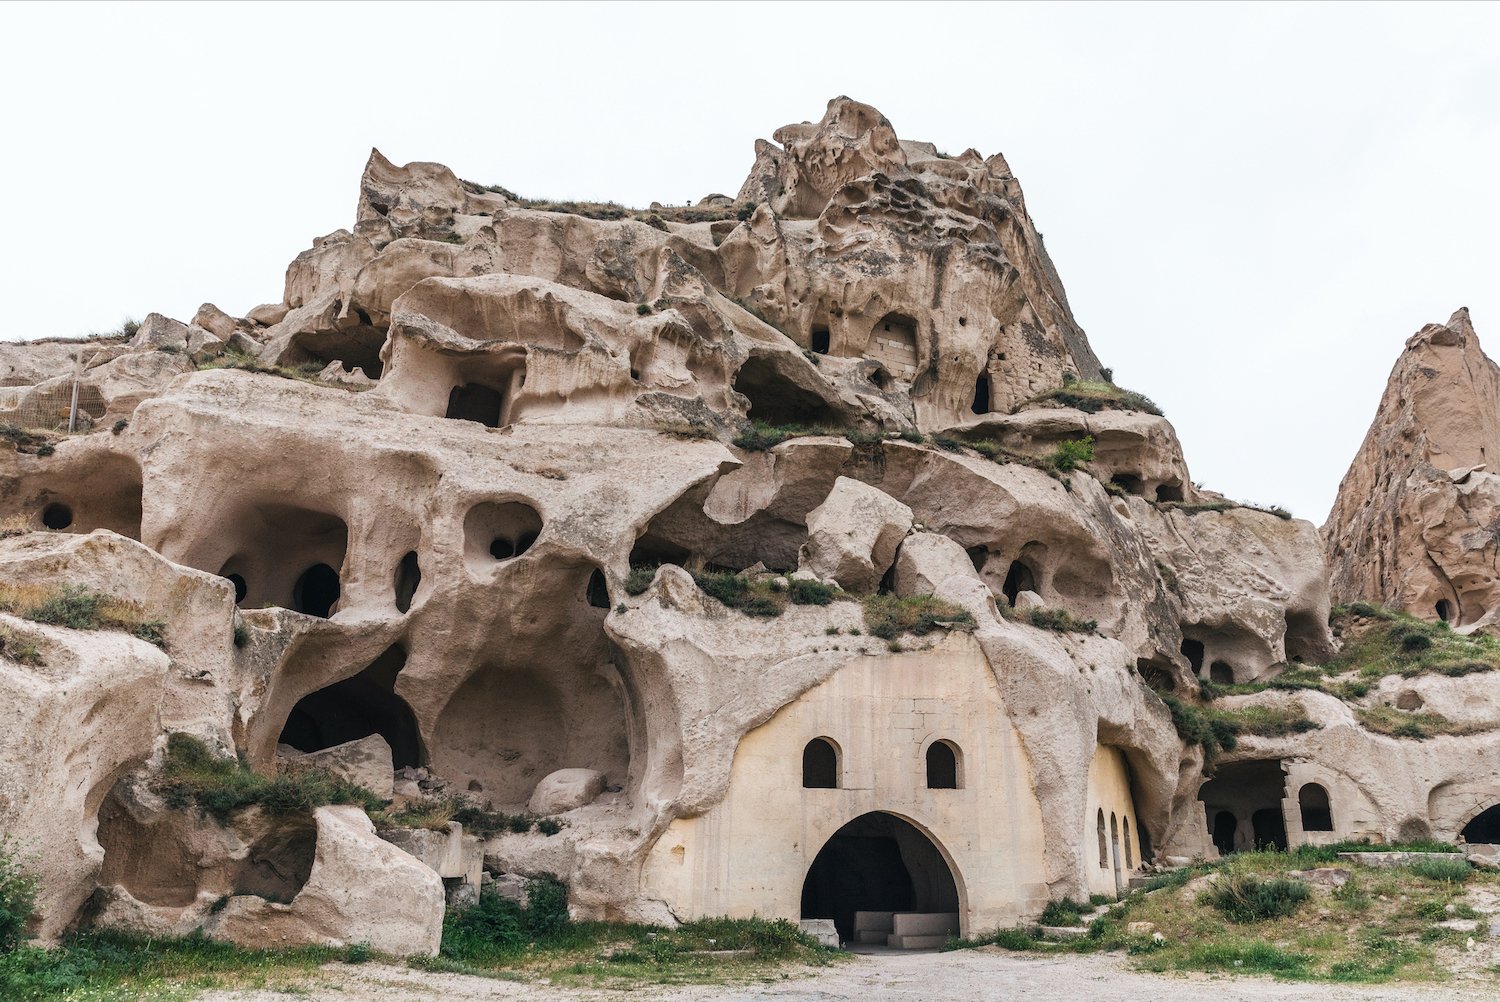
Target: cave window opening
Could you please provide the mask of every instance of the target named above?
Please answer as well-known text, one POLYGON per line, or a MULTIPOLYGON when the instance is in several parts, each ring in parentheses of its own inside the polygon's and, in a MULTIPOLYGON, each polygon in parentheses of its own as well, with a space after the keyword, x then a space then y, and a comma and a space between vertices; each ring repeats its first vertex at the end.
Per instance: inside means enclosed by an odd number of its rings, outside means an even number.
POLYGON ((243 602, 248 592, 248 586, 244 577, 237 573, 232 573, 225 576, 226 580, 231 584, 234 590, 234 600, 236 604, 243 602))
POLYGON ((1125 493, 1134 496, 1141 496, 1144 491, 1142 478, 1138 474, 1128 473, 1116 473, 1111 479, 1112 483, 1125 493))
POLYGON ((875 812, 858 817, 841 828, 819 850, 807 872, 802 891, 800 916, 805 919, 833 919, 842 942, 849 942, 862 933, 874 938, 893 932, 891 913, 916 913, 928 917, 925 923, 940 933, 960 934, 958 878, 933 840, 910 822, 889 813, 875 812))
POLYGON ((1334 831, 1329 796, 1326 789, 1318 783, 1308 783, 1301 787, 1298 796, 1303 832, 1329 832, 1334 831))
POLYGON ((277 742, 304 752, 316 752, 378 733, 390 747, 394 768, 424 765, 425 756, 414 714, 403 698, 395 693, 395 682, 406 661, 405 651, 394 645, 359 673, 303 696, 289 714, 277 742))
POLYGON ((845 423, 839 414, 835 413, 823 396, 795 382, 783 373, 774 358, 753 355, 740 368, 734 378, 733 389, 749 401, 748 418, 773 424, 836 425, 845 423))
POLYGON ((1500 844, 1500 803, 1486 809, 1471 820, 1462 830, 1461 837, 1467 844, 1500 844))
POLYGON ((1136 668, 1143 681, 1152 689, 1170 692, 1175 690, 1176 682, 1170 667, 1158 661, 1147 659, 1137 659, 1136 668))
POLYGON ((1008 603, 1014 607, 1020 593, 1024 591, 1036 592, 1037 588, 1034 572, 1027 564, 1020 560, 1015 560, 1011 564, 1002 587, 1002 592, 1008 603))
POLYGON ((1216 684, 1231 685, 1235 682, 1233 667, 1228 662, 1217 660, 1210 665, 1210 680, 1216 684))
POLYGON ((1180 652, 1188 661, 1194 674, 1201 674, 1205 655, 1205 647, 1202 642, 1192 638, 1185 637, 1181 643, 1180 652))
POLYGON ((586 591, 586 597, 589 605, 593 607, 606 610, 610 608, 609 596, 605 576, 601 570, 595 568, 588 581, 586 591))
POLYGON ((1097 835, 1099 867, 1106 870, 1109 863, 1109 856, 1105 817, 1101 807, 1097 813, 1097 835))
POLYGON ((397 567, 394 584, 395 602, 398 612, 405 613, 409 611, 415 594, 420 584, 421 576, 418 554, 413 550, 404 555, 397 567))
POLYGON ((1436 602, 1435 611, 1440 621, 1445 622, 1450 622, 1452 618, 1451 605, 1447 599, 1443 599, 1436 602))
POLYGON ((889 390, 892 384, 892 379, 890 373, 883 368, 876 368, 869 373, 869 381, 879 389, 883 391, 889 390))
POLYGON ((331 616, 341 596, 341 590, 338 572, 328 565, 320 563, 307 569, 297 580, 293 589, 293 610, 304 614, 325 619, 331 616))
POLYGON ((933 741, 926 751, 926 779, 928 789, 961 789, 961 778, 960 755, 955 744, 945 740, 933 741))
POLYGON ((1182 486, 1176 483, 1159 485, 1156 490, 1156 499, 1158 503, 1175 502, 1183 502, 1184 496, 1182 486))
POLYGON ((975 389, 971 409, 973 414, 988 414, 991 410, 991 382, 988 373, 982 373, 976 378, 975 389))
POLYGON ((892 375, 909 381, 915 377, 918 364, 917 345, 917 324, 915 320, 904 315, 893 313, 884 318, 877 325, 870 338, 869 355, 884 364, 892 375))
POLYGON ((806 789, 834 789, 839 787, 840 764, 838 750, 831 740, 824 738, 814 738, 804 746, 802 761, 802 786, 806 789))
POLYGON ((829 354, 831 343, 831 335, 828 327, 816 326, 811 329, 810 342, 811 349, 815 354, 825 355, 829 354))
POLYGON ((1129 816, 1122 817, 1123 845, 1124 856, 1126 869, 1134 869, 1133 852, 1131 842, 1131 832, 1129 816))
POLYGON ((42 523, 48 530, 65 530, 73 524, 74 518, 73 512, 69 506, 60 502, 56 502, 45 506, 41 516, 42 523))
POLYGON ((453 388, 450 393, 445 417, 452 419, 471 421, 492 428, 500 427, 504 396, 498 389, 478 383, 467 383, 453 388))

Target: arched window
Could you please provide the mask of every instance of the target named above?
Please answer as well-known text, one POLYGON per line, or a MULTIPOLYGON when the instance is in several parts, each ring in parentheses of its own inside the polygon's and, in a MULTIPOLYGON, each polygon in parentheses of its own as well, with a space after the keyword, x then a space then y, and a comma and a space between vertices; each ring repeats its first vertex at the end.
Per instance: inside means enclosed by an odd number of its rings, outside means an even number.
POLYGON ((1097 816, 1097 831, 1099 862, 1100 868, 1107 868, 1109 864, 1108 853, 1108 845, 1104 813, 1100 807, 1097 816))
POLYGON ((959 753, 955 745, 945 740, 934 741, 927 749, 926 758, 927 785, 929 789, 958 789, 960 785, 959 753))
POLYGON ((803 756, 803 772, 802 787, 812 789, 833 789, 839 787, 839 775, 840 771, 838 750, 831 740, 824 738, 814 738, 805 745, 803 756))
POLYGON ((1127 869, 1134 869, 1133 853, 1131 841, 1131 831, 1128 816, 1122 818, 1123 842, 1123 848, 1125 863, 1127 869))
POLYGON ((1317 832, 1333 831, 1330 801, 1326 788, 1316 783, 1309 783, 1302 786, 1298 794, 1302 823, 1304 832, 1317 832))

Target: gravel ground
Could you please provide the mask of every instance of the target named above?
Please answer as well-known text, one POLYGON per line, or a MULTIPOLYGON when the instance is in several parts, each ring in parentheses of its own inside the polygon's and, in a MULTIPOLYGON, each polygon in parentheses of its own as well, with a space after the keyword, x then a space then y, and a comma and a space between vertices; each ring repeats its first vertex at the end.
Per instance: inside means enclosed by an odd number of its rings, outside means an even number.
MULTIPOLYGON (((330 965, 307 983, 301 997, 323 1002, 571 1002, 578 1000, 650 1000, 654 1002, 730 1002, 736 1000, 780 1000, 786 1002, 868 1002, 872 1000, 941 1000, 945 1002, 994 1002, 1017 999, 1057 1002, 1228 1002, 1300 1002, 1465 1002, 1500 998, 1500 986, 1492 980, 1432 987, 1299 984, 1260 978, 1221 978, 1204 975, 1164 976, 1129 971, 1121 958, 1108 956, 1026 957, 1001 951, 977 950, 954 953, 889 954, 857 957, 851 962, 793 975, 776 984, 703 985, 680 988, 643 987, 634 991, 566 989, 544 984, 526 984, 457 975, 427 973, 385 965, 330 965)), ((276 991, 219 992, 202 995, 202 1002, 285 1002, 287 995, 276 991)))

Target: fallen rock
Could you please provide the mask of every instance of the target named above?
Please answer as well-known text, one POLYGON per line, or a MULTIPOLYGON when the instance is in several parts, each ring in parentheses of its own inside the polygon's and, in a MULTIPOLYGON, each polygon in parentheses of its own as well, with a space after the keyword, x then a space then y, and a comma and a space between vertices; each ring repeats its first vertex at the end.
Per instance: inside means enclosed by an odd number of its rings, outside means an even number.
POLYGON ((533 814, 546 815, 557 814, 583 807, 590 803, 603 792, 606 784, 604 775, 596 770, 581 768, 569 768, 552 772, 541 780, 535 787, 527 808, 533 814))
POLYGON ((807 515, 808 537, 799 557, 799 569, 807 569, 820 578, 836 580, 846 591, 873 592, 895 557, 897 549, 911 527, 913 518, 911 509, 883 492, 862 482, 839 476, 825 501, 807 515))

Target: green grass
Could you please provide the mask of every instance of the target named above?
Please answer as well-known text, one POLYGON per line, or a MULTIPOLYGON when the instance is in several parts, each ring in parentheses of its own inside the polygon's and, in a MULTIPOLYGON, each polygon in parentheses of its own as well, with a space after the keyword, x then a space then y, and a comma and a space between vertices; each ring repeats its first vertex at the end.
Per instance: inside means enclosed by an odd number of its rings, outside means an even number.
POLYGON ((413 958, 411 966, 493 977, 545 977, 554 984, 626 988, 649 984, 691 984, 761 976, 789 962, 827 963, 837 954, 819 946, 787 920, 710 918, 684 923, 675 928, 598 922, 571 922, 567 916, 566 887, 549 877, 529 882, 527 907, 487 892, 473 907, 452 911, 445 917, 440 958, 413 958), (709 956, 716 951, 749 951, 746 957, 709 956))
POLYGON ((1422 740, 1444 735, 1466 735, 1486 732, 1500 726, 1500 721, 1470 722, 1455 722, 1440 713, 1430 712, 1405 711, 1392 706, 1357 707, 1354 714, 1364 728, 1373 732, 1399 738, 1422 740))
POLYGON ((249 950, 198 935, 181 938, 148 938, 112 932, 96 932, 72 936, 54 949, 26 947, 0 955, 0 997, 9 1002, 38 1002, 67 999, 71 1002, 149 1002, 174 1002, 189 999, 210 988, 241 988, 291 992, 313 977, 321 965, 361 957, 357 949, 309 948, 282 950, 249 950))
POLYGON ((892 642, 902 634, 925 635, 936 629, 944 627, 968 632, 976 627, 971 614, 960 607, 929 595, 903 598, 885 594, 866 596, 863 602, 866 633, 892 642))
POLYGON ((0 956, 17 948, 24 939, 26 924, 34 908, 37 885, 36 877, 24 866, 17 849, 8 837, 0 836, 0 956))
POLYGON ((1309 719, 1300 703, 1290 707, 1253 705, 1230 709, 1222 709, 1211 704, 1197 705, 1169 692, 1156 692, 1170 711, 1175 728, 1184 742, 1203 746, 1206 760, 1211 761, 1219 752, 1234 750, 1241 735, 1282 736, 1318 729, 1320 725, 1309 719))
POLYGON ((255 373, 272 375, 317 386, 335 388, 352 392, 360 392, 368 387, 338 382, 331 382, 318 378, 320 372, 326 368, 327 362, 308 362, 293 366, 270 366, 247 354, 227 349, 221 356, 199 364, 199 370, 234 369, 255 373))
POLYGON ((1059 388, 1029 399, 1016 407, 1015 412, 1035 404, 1053 403, 1090 413, 1096 413, 1102 410, 1118 410, 1139 411, 1163 417, 1163 412, 1153 401, 1139 393, 1121 388, 1111 382, 1099 381, 1078 381, 1074 380, 1059 388))
POLYGON ((41 624, 59 626, 77 630, 119 630, 165 649, 165 624, 162 620, 147 619, 140 605, 80 586, 69 584, 58 587, 42 585, 0 584, 0 609, 41 624))
POLYGON ((1296 879, 1279 877, 1267 879, 1255 874, 1229 872, 1218 877, 1205 894, 1206 901, 1234 922, 1244 924, 1286 917, 1294 914, 1312 896, 1308 884, 1296 879))
MULTIPOLYGON (((947 949, 989 945, 1020 951, 1062 954, 1108 951, 1126 954, 1134 967, 1150 971, 1273 976, 1279 979, 1340 983, 1445 982, 1453 977, 1452 958, 1464 956, 1465 933, 1442 929, 1436 924, 1451 917, 1483 917, 1466 898, 1471 893, 1487 899, 1500 889, 1500 875, 1472 868, 1462 859, 1438 860, 1439 867, 1427 873, 1431 862, 1387 869, 1351 868, 1351 879, 1335 890, 1290 878, 1290 871, 1338 863, 1338 851, 1426 850, 1430 843, 1420 841, 1386 846, 1359 842, 1240 853, 1214 863, 1193 866, 1158 875, 1145 889, 1133 891, 1105 916, 1091 923, 1088 936, 1061 942, 1043 942, 1034 929, 1007 929, 948 944, 947 949), (1163 939, 1127 931, 1131 922, 1149 922, 1163 939)), ((1082 907, 1071 902, 1054 902, 1042 920, 1069 918, 1082 907)))
POLYGON ((223 821, 242 808, 258 806, 273 814, 301 813, 329 804, 355 804, 372 813, 385 805, 375 794, 326 770, 306 767, 288 768, 274 776, 264 776, 250 770, 243 760, 227 759, 214 754, 201 740, 181 732, 169 734, 164 765, 156 784, 169 805, 175 808, 197 807, 201 811, 223 821))
POLYGON ((522 834, 535 831, 548 836, 557 834, 566 824, 554 818, 527 814, 510 814, 475 807, 460 797, 436 796, 410 801, 398 809, 388 808, 371 812, 371 817, 378 829, 411 828, 446 831, 450 822, 457 822, 463 826, 465 834, 486 838, 506 832, 522 834))
POLYGON ((48 432, 34 429, 28 430, 9 423, 0 423, 0 441, 8 441, 16 453, 44 456, 55 450, 54 439, 48 432))
POLYGON ((1042 607, 1019 610, 1003 604, 996 604, 1004 619, 1026 623, 1038 628, 1061 633, 1073 632, 1091 634, 1097 632, 1098 621, 1079 619, 1062 609, 1042 607))
POLYGON ((1331 675, 1353 672, 1372 680, 1391 675, 1413 678, 1422 675, 1440 675, 1455 677, 1500 669, 1500 640, 1485 633, 1462 635, 1455 632, 1445 623, 1429 623, 1412 616, 1364 603, 1335 608, 1331 617, 1334 632, 1344 641, 1343 651, 1324 666, 1325 673, 1331 675))

